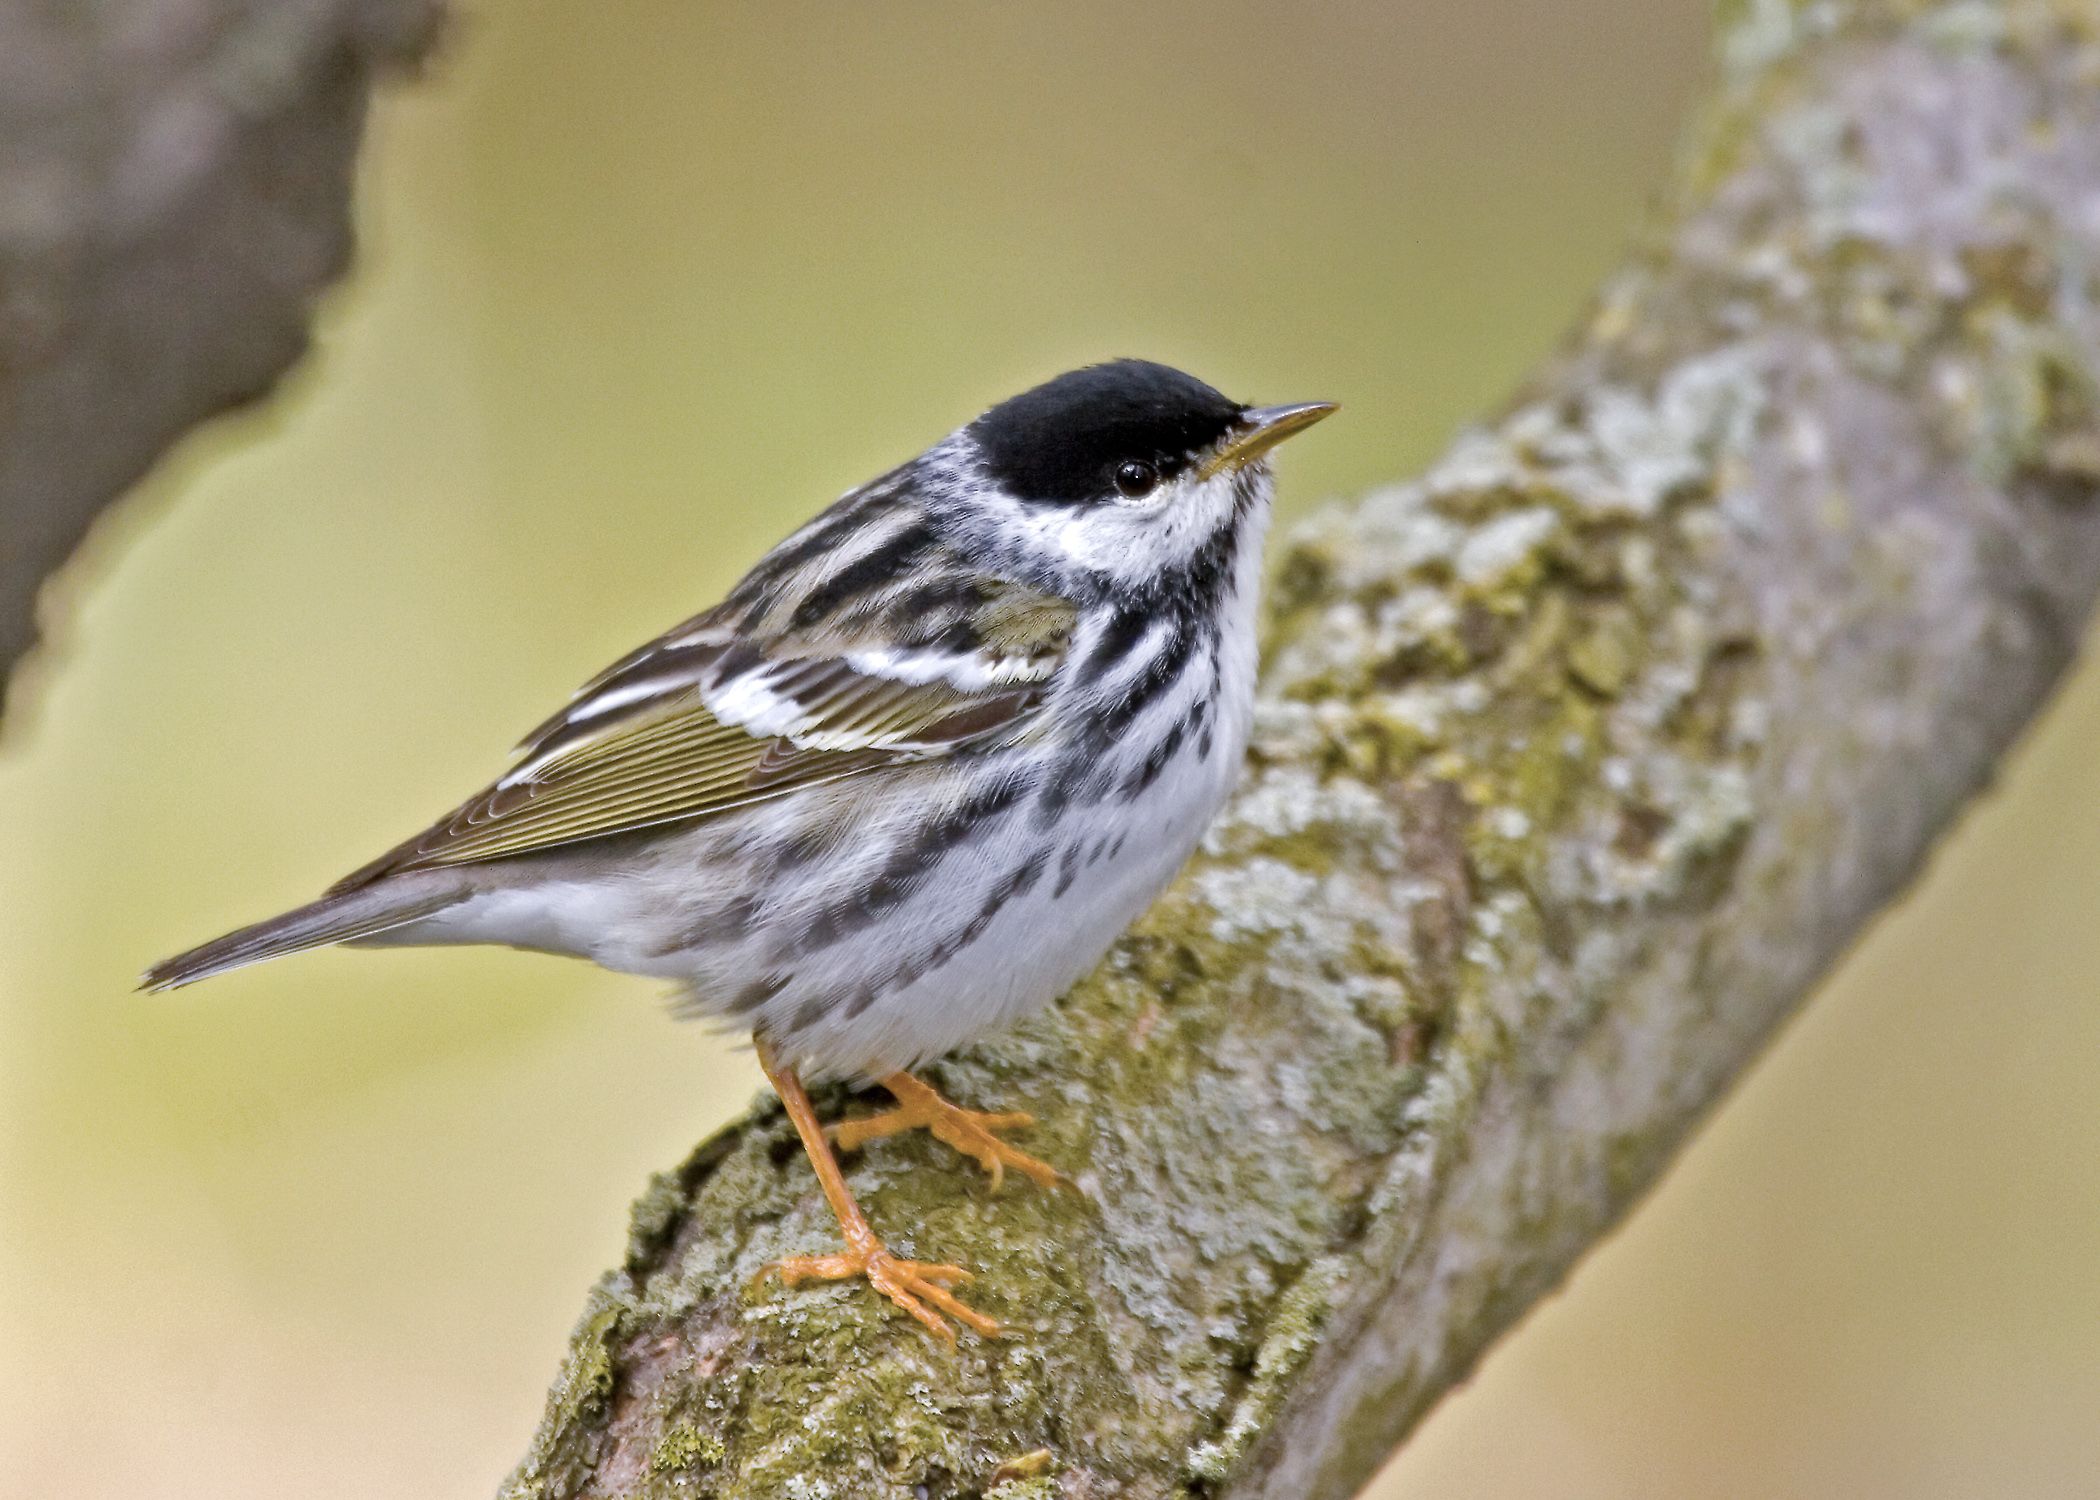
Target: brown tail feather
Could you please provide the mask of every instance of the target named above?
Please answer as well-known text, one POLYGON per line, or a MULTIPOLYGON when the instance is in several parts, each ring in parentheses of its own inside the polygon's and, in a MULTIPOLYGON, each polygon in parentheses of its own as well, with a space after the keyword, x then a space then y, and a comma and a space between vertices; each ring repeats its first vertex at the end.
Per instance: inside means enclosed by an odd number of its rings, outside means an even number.
POLYGON ((150 991, 169 990, 270 958, 373 935, 419 920, 464 898, 460 890, 406 892, 381 885, 330 896, 228 934, 156 964, 141 977, 140 989, 150 991))

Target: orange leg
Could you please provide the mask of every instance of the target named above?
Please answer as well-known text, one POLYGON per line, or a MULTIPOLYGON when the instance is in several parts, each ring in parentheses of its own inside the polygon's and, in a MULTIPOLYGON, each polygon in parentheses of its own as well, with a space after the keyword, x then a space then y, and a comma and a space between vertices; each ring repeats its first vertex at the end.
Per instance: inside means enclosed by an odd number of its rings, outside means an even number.
POLYGON ((1067 1180, 1053 1167, 1006 1144, 995 1132, 1034 1124, 1033 1116, 1023 1112, 987 1113, 958 1107, 907 1071, 882 1077, 881 1084, 898 1100, 898 1107, 867 1118, 842 1122, 828 1132, 840 1151, 854 1151, 869 1141, 916 1128, 926 1128, 937 1139, 973 1159, 990 1175, 993 1192, 999 1190, 1006 1167, 1017 1169, 1045 1188, 1060 1186, 1067 1180))
POLYGON ((865 1276, 870 1284, 937 1336, 952 1343, 956 1335, 939 1313, 945 1312, 987 1338, 1000 1334, 1000 1324, 963 1304, 949 1288, 972 1278, 964 1269, 949 1265, 909 1261, 893 1257, 875 1233, 852 1196, 804 1088, 794 1071, 780 1062, 762 1040, 756 1047, 761 1066, 787 1109, 847 1244, 843 1254, 786 1258, 766 1268, 791 1286, 805 1279, 842 1279, 865 1276))

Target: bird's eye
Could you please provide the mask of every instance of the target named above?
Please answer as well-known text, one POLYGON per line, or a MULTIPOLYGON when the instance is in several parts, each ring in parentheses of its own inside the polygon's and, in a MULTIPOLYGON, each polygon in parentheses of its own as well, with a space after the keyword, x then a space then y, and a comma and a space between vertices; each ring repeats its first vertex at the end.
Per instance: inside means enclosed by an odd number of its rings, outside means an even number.
POLYGON ((1154 465, 1141 461, 1131 460, 1120 464, 1114 473, 1114 484, 1119 494, 1127 499, 1137 499, 1149 494, 1158 484, 1159 477, 1154 465))

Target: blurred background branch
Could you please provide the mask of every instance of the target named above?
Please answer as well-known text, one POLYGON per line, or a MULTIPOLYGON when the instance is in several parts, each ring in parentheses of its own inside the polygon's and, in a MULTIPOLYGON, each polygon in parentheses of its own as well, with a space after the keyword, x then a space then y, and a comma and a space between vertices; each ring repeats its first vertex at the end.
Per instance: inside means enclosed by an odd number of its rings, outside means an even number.
POLYGON ((1312 1500, 1349 1495, 1432 1404, 1623 1215, 1832 960, 1909 880, 2070 660, 2100 578, 2100 44, 2089 9, 2050 1, 1743 3, 1723 10, 1720 77, 1662 215, 1567 349, 1495 423, 1461 440, 1426 477, 1315 518, 1283 549, 1261 724, 1247 781, 1188 875, 1052 1017, 936 1070, 953 1095, 1042 1117, 1030 1146, 1079 1177, 1085 1198, 1011 1190, 995 1202, 933 1147, 881 1144, 855 1167, 855 1188, 903 1252, 982 1266, 973 1295, 1017 1336, 945 1350, 856 1287, 788 1291, 753 1280, 767 1260, 827 1243, 833 1232, 780 1114, 768 1104, 701 1147, 638 1204, 627 1259, 594 1290, 536 1440, 507 1495, 1220 1496, 1312 1500))
POLYGON ((10 671, 34 641, 39 586, 67 559, 99 514, 192 425, 265 392, 304 349, 315 299, 347 263, 352 171, 374 73, 419 60, 435 37, 441 0, 206 0, 134 0, 121 6, 0 0, 0 564, 0 709, 10 671))

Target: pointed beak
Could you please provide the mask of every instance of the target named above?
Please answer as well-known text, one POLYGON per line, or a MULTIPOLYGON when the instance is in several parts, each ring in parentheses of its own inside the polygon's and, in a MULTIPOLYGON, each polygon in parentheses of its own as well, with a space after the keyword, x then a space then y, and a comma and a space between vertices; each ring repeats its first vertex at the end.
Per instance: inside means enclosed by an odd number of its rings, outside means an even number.
POLYGON ((1242 413, 1238 426, 1221 447, 1202 467, 1201 476, 1206 479, 1226 470, 1239 468, 1257 459, 1281 442, 1339 410, 1338 402, 1317 401, 1252 408, 1242 413))

